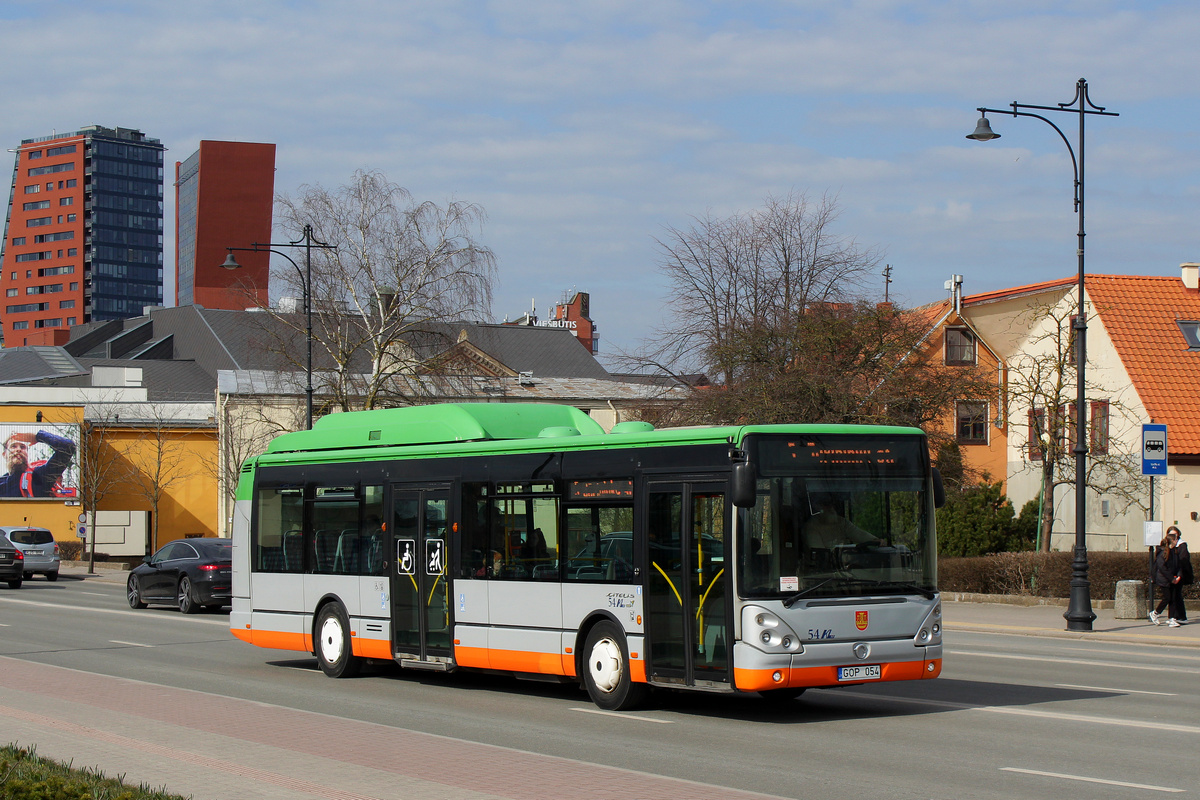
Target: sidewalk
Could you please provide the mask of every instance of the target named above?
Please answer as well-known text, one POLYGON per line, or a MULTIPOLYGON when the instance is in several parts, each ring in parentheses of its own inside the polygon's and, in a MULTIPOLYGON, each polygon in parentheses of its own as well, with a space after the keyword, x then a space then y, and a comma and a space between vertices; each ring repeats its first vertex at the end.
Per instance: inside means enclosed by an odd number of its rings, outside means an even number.
POLYGON ((1177 628, 1167 628, 1165 617, 1161 626, 1155 626, 1147 619, 1116 619, 1110 603, 1093 603, 1093 612, 1096 616, 1091 631, 1066 631, 1067 622, 1063 615, 1067 610, 1067 603, 1024 605, 1032 598, 1011 598, 989 597, 987 602, 968 602, 950 599, 952 595, 943 595, 944 626, 948 636, 957 631, 985 632, 1128 643, 1200 647, 1200 611, 1189 607, 1189 623, 1177 628))

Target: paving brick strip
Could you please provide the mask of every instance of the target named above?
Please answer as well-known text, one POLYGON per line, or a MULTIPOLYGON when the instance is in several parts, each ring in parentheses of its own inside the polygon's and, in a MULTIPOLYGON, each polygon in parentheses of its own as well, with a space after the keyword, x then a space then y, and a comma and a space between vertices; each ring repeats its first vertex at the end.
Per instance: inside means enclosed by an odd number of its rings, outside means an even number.
POLYGON ((326 798, 333 800, 558 799, 568 797, 681 800, 695 798, 760 800, 771 796, 652 775, 627 769, 470 742, 393 727, 0 657, 0 744, 34 745, 40 755, 98 769, 105 774, 203 800, 326 798))

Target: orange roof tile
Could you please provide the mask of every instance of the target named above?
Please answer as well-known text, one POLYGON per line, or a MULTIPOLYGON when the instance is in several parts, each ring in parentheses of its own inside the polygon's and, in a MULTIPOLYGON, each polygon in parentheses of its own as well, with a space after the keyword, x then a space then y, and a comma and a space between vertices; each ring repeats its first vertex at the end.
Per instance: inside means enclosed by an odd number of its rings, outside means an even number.
POLYGON ((1152 420, 1169 425, 1168 450, 1176 454, 1200 454, 1200 351, 1190 351, 1176 320, 1200 321, 1200 292, 1186 289, 1179 277, 1087 275, 1086 291, 1152 420))
MULTIPOLYGON (((1049 289, 1073 285, 1077 283, 1077 277, 1071 277, 988 292, 964 296, 962 301, 964 305, 985 303, 999 300, 1003 300, 1044 291, 1049 289)), ((1086 280, 1091 280, 1089 275, 1086 280)))

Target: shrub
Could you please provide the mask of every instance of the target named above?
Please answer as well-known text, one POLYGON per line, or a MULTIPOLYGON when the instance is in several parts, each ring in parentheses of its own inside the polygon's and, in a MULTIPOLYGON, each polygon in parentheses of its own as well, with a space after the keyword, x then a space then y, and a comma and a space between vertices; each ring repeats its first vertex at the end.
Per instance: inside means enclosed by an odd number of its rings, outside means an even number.
POLYGON ((976 556, 1028 547, 1030 541, 1015 522, 1012 504, 1002 492, 1002 483, 985 481, 976 486, 967 488, 959 492, 949 492, 944 506, 937 511, 938 551, 940 556, 976 556))
MULTIPOLYGON (((1066 552, 1011 552, 964 558, 939 558, 939 587, 942 591, 990 594, 1019 595, 1053 598, 1069 598, 1073 554, 1066 552)), ((1090 551, 1088 555, 1090 592, 1091 599, 1110 600, 1114 598, 1116 583, 1122 580, 1148 580, 1149 565, 1147 554, 1090 551)), ((1184 587, 1184 598, 1200 600, 1200 583, 1184 587)))

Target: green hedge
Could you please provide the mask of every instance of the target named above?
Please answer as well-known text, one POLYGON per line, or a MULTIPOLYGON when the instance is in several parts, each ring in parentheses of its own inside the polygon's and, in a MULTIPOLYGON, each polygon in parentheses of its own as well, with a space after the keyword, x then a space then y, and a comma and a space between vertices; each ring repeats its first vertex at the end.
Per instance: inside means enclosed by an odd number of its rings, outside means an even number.
MULTIPOLYGON (((942 557, 938 563, 938 583, 940 591, 1060 598, 1069 598, 1073 554, 1066 552, 1013 552, 974 557, 956 558, 942 557)), ((1147 553, 1125 553, 1088 551, 1090 594, 1093 599, 1110 600, 1114 598, 1116 582, 1123 580, 1148 580, 1149 562, 1147 553)), ((1200 584, 1194 584, 1183 589, 1185 599, 1200 599, 1200 584)))

